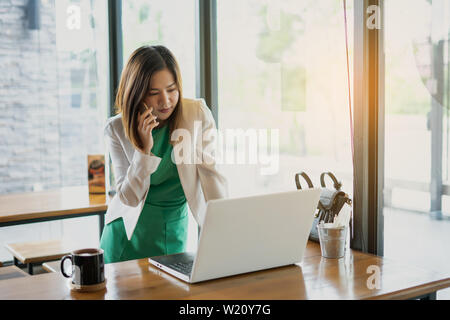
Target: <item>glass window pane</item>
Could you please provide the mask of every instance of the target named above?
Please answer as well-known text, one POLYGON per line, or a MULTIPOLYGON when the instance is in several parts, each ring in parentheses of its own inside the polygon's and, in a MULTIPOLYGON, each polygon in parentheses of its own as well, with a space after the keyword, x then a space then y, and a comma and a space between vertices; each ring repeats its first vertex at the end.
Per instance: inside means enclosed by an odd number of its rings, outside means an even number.
MULTIPOLYGON (((0 87, 0 194, 24 192, 88 184, 87 154, 104 154, 103 125, 109 110, 109 92, 107 7, 105 1, 82 0, 78 1, 62 0, 43 0, 39 1, 2 1, 0 13, 0 87)), ((2 228, 0 243, 40 239, 59 238, 66 225, 66 220, 44 224, 2 228)), ((86 238, 98 241, 98 227, 94 217, 94 223, 85 223, 86 238)), ((12 260, 1 245, 0 260, 12 260)))
POLYGON ((164 45, 173 53, 179 63, 183 80, 183 96, 193 99, 196 95, 196 71, 195 66, 196 26, 195 22, 196 14, 196 0, 157 0, 153 1, 143 0, 128 0, 122 2, 123 55, 124 65, 132 52, 139 47, 143 45, 164 45))
POLYGON ((399 258, 431 269, 443 271, 450 263, 450 251, 445 249, 445 245, 450 239, 449 163, 449 125, 450 94, 449 79, 450 69, 449 65, 450 3, 445 0, 386 0, 385 5, 385 50, 386 54, 385 89, 386 108, 385 119, 385 178, 384 201, 384 236, 385 256, 399 258))
MULTIPOLYGON (((231 128, 237 136, 242 129, 247 135, 247 146, 241 152, 251 152, 249 135, 256 134, 259 155, 253 160, 247 153, 245 164, 239 164, 238 155, 224 160, 224 169, 229 181, 231 197, 296 189, 294 174, 304 170, 318 187, 320 174, 325 171, 332 171, 343 184, 343 190, 352 195, 353 186, 346 61, 344 15, 341 1, 292 1, 228 0, 218 2, 218 44, 219 128, 224 135, 231 128), (278 148, 271 143, 271 137, 278 142, 278 148)), ((348 9, 350 52, 352 52, 353 26, 353 9, 350 5, 348 9)), ((225 138, 225 148, 228 154, 233 150, 239 150, 238 146, 233 146, 233 140, 225 138)))

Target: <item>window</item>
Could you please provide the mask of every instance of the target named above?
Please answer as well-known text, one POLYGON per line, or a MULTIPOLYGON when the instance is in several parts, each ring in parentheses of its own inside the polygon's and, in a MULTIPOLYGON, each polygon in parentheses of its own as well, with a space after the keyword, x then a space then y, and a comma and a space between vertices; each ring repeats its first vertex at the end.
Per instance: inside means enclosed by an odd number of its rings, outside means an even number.
MULTIPOLYGON (((239 149, 237 139, 226 139, 226 130, 239 136, 239 129, 246 139, 247 148, 241 149, 247 152, 245 164, 239 164, 239 150, 234 159, 225 160, 223 168, 229 181, 230 196, 236 196, 292 190, 296 189, 294 177, 296 172, 305 171, 311 178, 315 186, 319 186, 320 173, 331 170, 343 184, 343 189, 351 195, 353 186, 346 61, 344 18, 342 1, 281 1, 231 0, 218 2, 218 61, 219 127, 224 135, 224 148, 228 154, 239 149), (259 142, 258 158, 250 161, 251 135, 259 142), (279 141, 278 147, 272 143, 279 141)), ((348 9, 349 39, 353 39, 352 24, 352 6, 348 9)))
POLYGON ((173 53, 179 63, 183 80, 183 96, 189 98, 195 98, 196 87, 195 56, 196 52, 195 48, 196 42, 196 0, 157 0, 153 1, 139 0, 122 1, 123 50, 124 66, 133 51, 143 45, 164 45, 173 53))
POLYGON ((386 0, 385 5, 385 43, 386 59, 385 82, 386 109, 385 116, 385 151, 384 232, 385 256, 411 262, 412 264, 440 271, 450 263, 450 252, 444 249, 450 235, 449 166, 449 92, 449 59, 450 5, 449 1, 405 0, 386 0))
MULTIPOLYGON (((61 0, 3 2, 0 17, 2 23, 0 41, 0 62, 2 71, 0 75, 1 92, 0 133, 0 194, 34 191, 65 186, 87 185, 87 154, 104 154, 103 127, 109 108, 108 44, 106 6, 106 1, 82 0, 77 1, 61 0)), ((77 221, 66 220, 53 222, 2 228, 0 243, 31 240, 57 238, 63 234, 77 236, 72 227, 77 221)), ((98 242, 98 222, 93 216, 94 222, 85 224, 86 237, 98 242)), ((1 247, 0 260, 11 260, 10 256, 1 247)), ((78 220, 84 222, 90 217, 78 220)))

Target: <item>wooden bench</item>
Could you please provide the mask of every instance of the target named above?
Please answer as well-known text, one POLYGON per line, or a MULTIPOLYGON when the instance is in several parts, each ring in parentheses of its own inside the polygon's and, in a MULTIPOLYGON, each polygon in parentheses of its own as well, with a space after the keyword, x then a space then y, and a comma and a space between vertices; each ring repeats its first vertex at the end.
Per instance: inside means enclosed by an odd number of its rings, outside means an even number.
POLYGON ((0 280, 4 280, 14 278, 23 277, 27 277, 30 275, 28 274, 19 268, 15 266, 10 266, 8 267, 0 267, 0 280))
POLYGON ((22 264, 26 264, 28 268, 28 272, 31 276, 33 273, 33 265, 62 258, 65 255, 77 249, 84 248, 86 247, 82 245, 78 245, 60 240, 52 240, 48 241, 42 241, 6 244, 6 249, 10 251, 14 258, 14 265, 19 266, 19 260, 22 264))

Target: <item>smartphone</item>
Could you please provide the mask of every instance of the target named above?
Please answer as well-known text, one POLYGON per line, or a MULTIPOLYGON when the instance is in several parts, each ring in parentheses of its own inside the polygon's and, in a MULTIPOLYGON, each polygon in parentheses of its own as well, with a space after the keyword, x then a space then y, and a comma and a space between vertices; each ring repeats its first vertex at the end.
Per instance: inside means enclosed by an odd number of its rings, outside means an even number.
MULTIPOLYGON (((146 110, 150 109, 144 101, 143 104, 145 106, 146 110)), ((157 118, 157 116, 155 116, 152 112, 151 114, 157 118)), ((142 114, 144 112, 143 110, 142 114)))

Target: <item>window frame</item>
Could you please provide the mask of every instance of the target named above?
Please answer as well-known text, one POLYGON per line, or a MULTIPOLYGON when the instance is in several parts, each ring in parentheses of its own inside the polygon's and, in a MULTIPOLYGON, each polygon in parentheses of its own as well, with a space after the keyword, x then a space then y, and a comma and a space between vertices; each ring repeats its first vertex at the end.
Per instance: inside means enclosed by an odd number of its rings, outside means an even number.
POLYGON ((356 0, 354 4, 354 43, 355 49, 354 62, 354 91, 353 95, 354 105, 354 157, 353 161, 354 175, 353 229, 350 246, 354 249, 382 256, 384 252, 384 226, 383 209, 384 167, 385 103, 384 90, 385 64, 384 57, 384 0, 356 0), (367 22, 371 14, 369 8, 374 5, 379 7, 380 29, 371 29, 367 28, 367 22))

